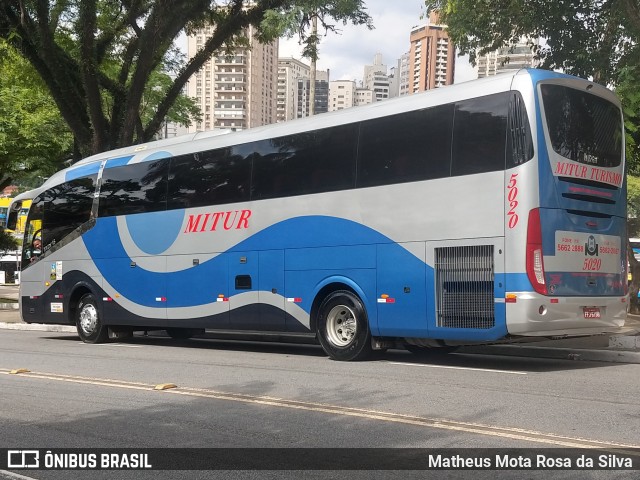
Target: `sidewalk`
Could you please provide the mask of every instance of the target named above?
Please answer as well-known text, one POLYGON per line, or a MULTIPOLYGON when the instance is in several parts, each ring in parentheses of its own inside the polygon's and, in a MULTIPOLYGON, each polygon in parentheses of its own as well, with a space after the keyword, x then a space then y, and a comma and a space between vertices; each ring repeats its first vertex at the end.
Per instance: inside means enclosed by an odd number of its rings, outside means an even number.
POLYGON ((603 335, 552 340, 530 343, 462 347, 458 352, 494 355, 502 355, 574 360, 640 364, 640 315, 628 315, 623 334, 611 335, 603 335))
MULTIPOLYGON (((629 315, 625 327, 625 335, 603 335, 555 340, 547 340, 533 343, 478 346, 461 347, 457 352, 491 355, 502 355, 574 360, 640 364, 640 315, 629 315)), ((27 324, 22 321, 18 309, 0 309, 0 329, 24 330, 72 333, 76 333, 76 326, 57 325, 27 324)))

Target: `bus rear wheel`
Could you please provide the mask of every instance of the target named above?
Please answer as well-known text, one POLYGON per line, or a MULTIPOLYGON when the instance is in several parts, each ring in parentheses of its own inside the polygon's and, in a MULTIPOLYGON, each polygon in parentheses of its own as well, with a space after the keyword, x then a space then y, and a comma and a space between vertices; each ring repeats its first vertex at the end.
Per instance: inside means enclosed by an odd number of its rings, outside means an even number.
POLYGON ((102 324, 96 298, 91 294, 87 293, 81 297, 78 306, 76 316, 76 325, 78 334, 83 342, 95 344, 108 341, 108 328, 102 324))
POLYGON ((362 360, 371 354, 371 335, 364 306, 359 298, 349 291, 335 291, 327 296, 320 305, 318 313, 317 332, 320 343, 325 352, 333 359, 343 361, 362 360))

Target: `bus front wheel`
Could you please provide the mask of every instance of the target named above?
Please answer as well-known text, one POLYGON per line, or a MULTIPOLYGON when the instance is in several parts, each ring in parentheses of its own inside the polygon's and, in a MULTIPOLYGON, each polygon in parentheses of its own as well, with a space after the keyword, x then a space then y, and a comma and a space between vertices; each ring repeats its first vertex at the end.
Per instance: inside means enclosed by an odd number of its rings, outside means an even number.
POLYGON ((96 344, 108 341, 108 331, 107 327, 103 325, 101 321, 96 298, 91 294, 88 293, 82 296, 78 304, 76 319, 76 325, 78 334, 83 342, 96 344))
POLYGON ((349 291, 337 291, 328 295, 321 304, 318 311, 318 338, 323 349, 332 359, 341 361, 362 360, 371 354, 371 335, 364 306, 359 298, 349 291))

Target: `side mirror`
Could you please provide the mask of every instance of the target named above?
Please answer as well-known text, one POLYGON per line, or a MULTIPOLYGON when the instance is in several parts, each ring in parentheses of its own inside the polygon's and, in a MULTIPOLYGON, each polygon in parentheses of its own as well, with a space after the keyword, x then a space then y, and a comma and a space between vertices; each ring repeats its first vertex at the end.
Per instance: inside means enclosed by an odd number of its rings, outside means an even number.
POLYGON ((22 201, 18 200, 11 203, 7 216, 7 221, 6 228, 10 230, 15 230, 17 223, 18 215, 22 207, 22 201))

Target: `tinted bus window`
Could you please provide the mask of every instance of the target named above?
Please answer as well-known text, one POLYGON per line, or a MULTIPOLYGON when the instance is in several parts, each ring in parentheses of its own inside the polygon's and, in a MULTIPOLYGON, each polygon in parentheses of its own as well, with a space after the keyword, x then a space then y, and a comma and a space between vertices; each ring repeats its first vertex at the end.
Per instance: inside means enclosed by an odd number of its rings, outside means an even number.
POLYGON ((144 162, 106 169, 104 170, 100 189, 99 208, 98 213, 100 217, 132 214, 165 210, 166 206, 167 180, 169 160, 164 158, 163 160, 144 162))
POLYGON ((252 191, 252 199, 263 199, 341 190, 355 187, 355 167, 358 125, 351 124, 257 142, 254 145, 255 149, 252 191))
POLYGON ((508 169, 526 162, 532 159, 534 154, 533 144, 530 126, 524 102, 519 92, 514 92, 511 97, 509 108, 509 119, 507 141, 507 163, 506 168, 508 169))
POLYGON ((43 250, 42 235, 42 228, 44 213, 44 206, 45 204, 43 196, 39 196, 34 199, 29 210, 28 217, 25 222, 24 233, 22 256, 21 269, 24 270, 31 264, 38 260, 42 254, 43 250))
POLYGON ((622 126, 620 110, 612 103, 598 96, 579 90, 559 85, 546 84, 541 86, 542 97, 549 134, 554 151, 562 156, 571 160, 600 167, 616 167, 620 165, 622 157, 622 126))
POLYGON ((450 173, 451 161, 451 139, 453 119, 453 105, 441 106, 362 122, 358 158, 358 187, 364 187, 447 177, 450 173))
POLYGON ((42 194, 45 203, 44 210, 43 235, 43 242, 45 250, 59 242, 65 237, 90 219, 96 185, 97 175, 76 179, 53 187, 42 194))
POLYGON ((241 152, 239 147, 225 148, 181 156, 171 159, 169 177, 167 209, 187 208, 246 201, 250 199, 251 156, 241 152))
POLYGON ((509 96, 508 92, 457 102, 455 112, 454 125, 452 171, 452 176, 466 175, 501 170, 505 170, 505 152, 509 96))

